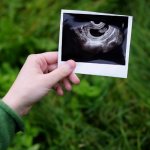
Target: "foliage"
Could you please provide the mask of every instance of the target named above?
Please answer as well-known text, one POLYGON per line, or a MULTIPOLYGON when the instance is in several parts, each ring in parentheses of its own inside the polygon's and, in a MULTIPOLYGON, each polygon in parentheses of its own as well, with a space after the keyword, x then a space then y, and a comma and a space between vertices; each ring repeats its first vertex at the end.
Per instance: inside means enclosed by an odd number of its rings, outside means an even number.
POLYGON ((150 133, 150 96, 149 92, 150 86, 150 77, 149 73, 150 67, 150 33, 150 19, 148 18, 150 2, 146 0, 135 0, 131 1, 127 0, 71 0, 67 1, 49 0, 1 0, 0 5, 0 91, 0 97, 4 96, 7 91, 14 80, 18 72, 26 58, 30 53, 37 53, 56 50, 58 44, 60 9, 69 9, 88 10, 102 12, 125 14, 134 16, 133 28, 128 79, 123 79, 82 75, 80 75, 81 83, 79 86, 75 86, 72 92, 67 94, 63 97, 57 97, 53 91, 33 108, 29 115, 24 119, 26 128, 26 132, 22 134, 18 134, 10 146, 9 150, 60 150, 96 150, 145 150, 149 149, 150 133))

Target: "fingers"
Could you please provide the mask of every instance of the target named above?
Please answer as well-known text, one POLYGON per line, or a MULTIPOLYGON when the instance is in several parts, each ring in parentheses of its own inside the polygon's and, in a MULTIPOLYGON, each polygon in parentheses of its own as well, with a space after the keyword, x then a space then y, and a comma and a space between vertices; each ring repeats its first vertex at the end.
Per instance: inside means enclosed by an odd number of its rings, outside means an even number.
POLYGON ((69 80, 74 84, 79 84, 80 82, 80 80, 75 73, 73 73, 69 75, 69 80))
POLYGON ((71 91, 72 87, 72 86, 68 79, 66 77, 63 81, 63 84, 65 88, 67 91, 71 91))
POLYGON ((57 62, 58 58, 58 52, 46 52, 41 54, 40 54, 45 60, 47 63, 48 64, 53 64, 57 62))
MULTIPOLYGON (((71 84, 72 83, 75 84, 79 84, 80 82, 80 80, 75 73, 71 73, 69 76, 64 79, 63 78, 63 83, 66 90, 70 91, 72 87, 72 85, 71 84), (70 80, 72 82, 70 83, 70 80)), ((50 72, 56 69, 57 68, 57 64, 52 64, 54 65, 50 65, 48 69, 49 73, 50 72)))
POLYGON ((53 65, 49 65, 48 68, 48 72, 50 72, 56 69, 57 68, 57 64, 51 64, 53 65))
POLYGON ((58 95, 62 96, 64 93, 61 85, 59 83, 55 85, 54 88, 58 95))
POLYGON ((54 85, 63 79, 71 74, 75 68, 76 65, 74 61, 72 60, 70 60, 68 61, 56 69, 51 72, 47 74, 45 74, 45 82, 48 84, 49 88, 53 87, 54 85))
POLYGON ((54 90, 58 93, 57 94, 61 96, 64 95, 64 91, 63 86, 67 91, 71 91, 72 89, 72 85, 66 77, 64 80, 63 78, 63 81, 59 83, 58 83, 54 86, 54 90))
MULTIPOLYGON (((71 91, 72 89, 72 85, 69 80, 69 78, 64 78, 62 82, 61 83, 57 83, 54 87, 54 88, 58 95, 62 96, 64 93, 63 86, 67 91, 71 91)), ((74 84, 79 84, 80 81, 78 77, 77 77, 74 73, 73 78, 71 82, 74 84)))

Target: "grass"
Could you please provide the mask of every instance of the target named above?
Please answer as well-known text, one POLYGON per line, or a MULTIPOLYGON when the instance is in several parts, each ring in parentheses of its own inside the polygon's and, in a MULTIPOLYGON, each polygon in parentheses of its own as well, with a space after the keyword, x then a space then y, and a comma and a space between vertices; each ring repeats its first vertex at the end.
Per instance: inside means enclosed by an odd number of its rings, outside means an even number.
POLYGON ((130 52, 129 71, 127 79, 122 79, 107 77, 80 75, 81 83, 79 86, 75 86, 71 93, 66 93, 64 97, 58 97, 52 92, 33 108, 29 115, 24 118, 26 129, 25 134, 17 134, 9 149, 10 150, 83 150, 149 150, 150 132, 150 96, 149 92, 150 86, 150 77, 149 73, 150 67, 150 46, 149 42, 150 36, 149 32, 150 26, 150 19, 148 18, 150 3, 146 0, 136 0, 132 1, 126 0, 119 1, 119 0, 73 0, 68 1, 48 0, 47 1, 41 0, 1 0, 0 5, 0 86, 0 97, 4 96, 7 91, 14 80, 19 70, 27 57, 31 53, 38 53, 46 51, 52 51, 57 50, 59 30, 60 9, 69 9, 88 10, 102 12, 125 14, 134 16, 132 38, 130 52))

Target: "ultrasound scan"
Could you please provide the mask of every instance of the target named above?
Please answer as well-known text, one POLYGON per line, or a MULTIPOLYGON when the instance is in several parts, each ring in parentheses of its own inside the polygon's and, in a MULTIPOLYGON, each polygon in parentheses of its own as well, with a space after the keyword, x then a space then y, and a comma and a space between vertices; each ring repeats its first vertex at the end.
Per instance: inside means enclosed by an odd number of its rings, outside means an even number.
POLYGON ((62 52, 62 61, 65 61, 69 59, 72 59, 78 62, 95 63, 104 64, 125 65, 126 63, 125 59, 126 53, 127 30, 128 26, 128 17, 124 16, 106 15, 81 14, 64 13, 63 16, 63 21, 62 26, 63 24, 62 33, 62 48, 61 46, 62 52))

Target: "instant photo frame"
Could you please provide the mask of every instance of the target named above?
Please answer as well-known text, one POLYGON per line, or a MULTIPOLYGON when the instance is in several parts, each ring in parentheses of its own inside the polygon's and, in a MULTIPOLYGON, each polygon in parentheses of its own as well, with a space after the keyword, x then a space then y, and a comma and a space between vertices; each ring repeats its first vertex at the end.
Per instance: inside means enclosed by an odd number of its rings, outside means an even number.
POLYGON ((132 16, 113 14, 101 13, 85 11, 69 10, 61 10, 60 29, 59 42, 59 46, 58 65, 59 65, 70 59, 76 60, 77 65, 75 69, 75 73, 94 75, 107 76, 125 78, 127 78, 128 67, 129 57, 130 42, 131 38, 132 20, 132 16))

